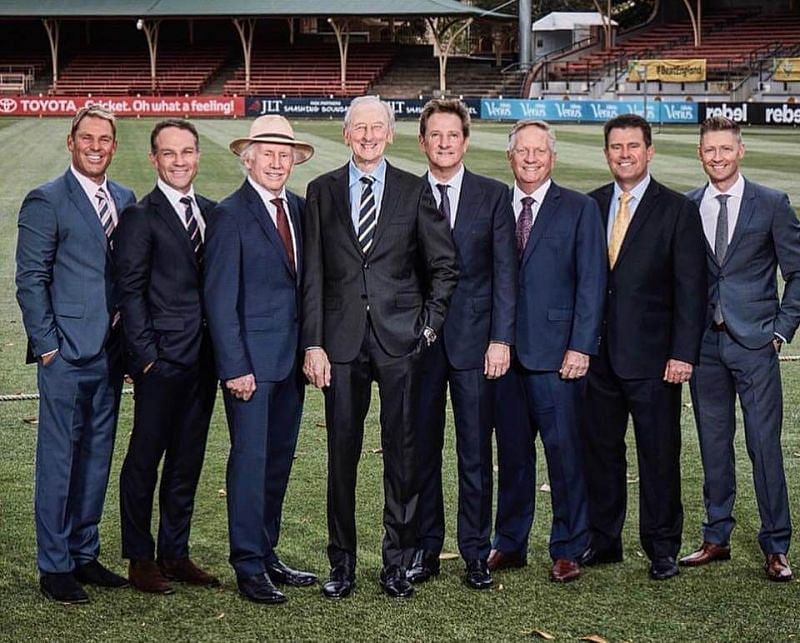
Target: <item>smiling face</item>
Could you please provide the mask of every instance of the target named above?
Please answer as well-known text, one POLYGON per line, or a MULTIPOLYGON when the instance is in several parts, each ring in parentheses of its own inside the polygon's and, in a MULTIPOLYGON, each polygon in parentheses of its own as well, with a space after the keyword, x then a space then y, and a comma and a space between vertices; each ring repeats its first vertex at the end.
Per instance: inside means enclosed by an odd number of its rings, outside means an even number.
POLYGON ((698 149, 698 156, 709 179, 720 192, 726 192, 737 180, 739 173, 739 164, 745 153, 745 147, 740 141, 736 133, 730 130, 722 131, 709 131, 703 134, 698 149))
POLYGON ((194 136, 190 131, 174 127, 166 127, 159 132, 156 138, 156 152, 150 154, 150 160, 162 180, 168 185, 180 192, 187 194, 198 171, 200 154, 194 136))
POLYGON ((102 184, 106 171, 112 160, 117 147, 113 129, 109 121, 96 116, 85 116, 79 123, 75 132, 67 137, 67 146, 72 155, 72 163, 76 170, 97 184, 102 184))
POLYGON ((654 147, 646 145, 643 130, 638 127, 612 128, 608 134, 608 139, 605 154, 609 168, 619 186, 625 191, 629 191, 644 179, 648 171, 648 165, 654 154, 654 147))
POLYGON ((420 149, 426 154, 431 172, 436 177, 443 180, 447 180, 457 173, 469 145, 469 138, 465 138, 463 131, 463 124, 460 117, 453 113, 440 112, 433 114, 428 118, 425 135, 419 137, 420 149))
POLYGON ((251 179, 277 197, 288 180, 295 162, 294 151, 292 145, 272 143, 254 143, 246 149, 242 155, 242 160, 251 179))
POLYGON ((513 140, 513 146, 507 153, 511 168, 516 180, 517 184, 525 193, 530 194, 543 185, 551 176, 556 160, 556 153, 551 149, 548 133, 539 127, 533 126, 527 126, 517 131, 513 140))
POLYGON ((351 112, 349 125, 344 128, 343 133, 346 144, 351 148, 355 165, 364 172, 370 172, 376 168, 382 159, 387 145, 393 141, 393 133, 390 127, 387 114, 383 105, 377 101, 370 101, 356 105, 351 112))

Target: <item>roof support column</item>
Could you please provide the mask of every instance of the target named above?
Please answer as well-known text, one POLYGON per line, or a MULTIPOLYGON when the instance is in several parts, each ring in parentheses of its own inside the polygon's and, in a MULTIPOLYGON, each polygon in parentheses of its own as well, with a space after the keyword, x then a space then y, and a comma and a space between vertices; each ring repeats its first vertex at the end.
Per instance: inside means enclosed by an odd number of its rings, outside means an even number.
POLYGON ((53 82, 52 83, 52 91, 57 93, 58 75, 58 53, 59 45, 60 23, 57 19, 43 19, 42 22, 47 33, 50 46, 53 82))
POLYGON ((532 18, 532 9, 531 0, 519 0, 518 31, 519 29, 519 67, 521 71, 526 71, 530 69, 531 65, 531 40, 532 18))
POLYGON ((158 39, 161 20, 154 20, 150 22, 144 20, 140 18, 135 25, 137 29, 144 32, 146 38, 150 60, 150 69, 151 91, 155 94, 157 91, 157 80, 156 75, 157 59, 158 39))
POLYGON ((346 18, 339 22, 329 17, 327 21, 330 24, 336 36, 340 57, 340 84, 342 96, 346 94, 346 82, 347 66, 350 31, 350 21, 346 18))
POLYGON ((242 46, 245 66, 245 93, 249 94, 250 90, 251 70, 251 64, 252 46, 256 22, 256 18, 242 19, 233 18, 232 21, 239 35, 242 46))

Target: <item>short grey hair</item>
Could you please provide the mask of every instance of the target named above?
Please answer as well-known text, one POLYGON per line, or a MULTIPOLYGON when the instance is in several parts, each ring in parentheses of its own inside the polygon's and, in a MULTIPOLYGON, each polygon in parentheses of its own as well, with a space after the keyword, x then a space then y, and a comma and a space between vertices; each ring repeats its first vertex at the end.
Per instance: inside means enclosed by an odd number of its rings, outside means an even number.
POLYGON ((515 148, 517 136, 520 131, 529 127, 534 127, 542 131, 547 135, 548 145, 551 152, 555 154, 556 139, 555 134, 547 122, 540 120, 520 120, 514 124, 508 136, 508 140, 507 151, 510 152, 515 148))
POLYGON ((395 130, 395 117, 393 108, 388 102, 381 100, 378 96, 372 95, 364 95, 353 99, 345 112, 343 128, 346 130, 350 128, 352 120, 352 113, 356 106, 371 103, 376 103, 382 106, 386 113, 387 125, 393 133, 395 130))

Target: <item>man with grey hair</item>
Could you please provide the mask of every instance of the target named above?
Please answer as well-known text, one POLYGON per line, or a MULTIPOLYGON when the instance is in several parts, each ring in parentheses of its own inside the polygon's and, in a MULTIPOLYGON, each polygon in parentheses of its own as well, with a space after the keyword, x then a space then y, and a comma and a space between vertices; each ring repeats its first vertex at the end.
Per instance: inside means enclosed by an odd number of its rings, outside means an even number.
MULTIPOLYGON (((598 350, 606 281, 605 243, 600 212, 595 202, 585 195, 559 186, 550 178, 556 159, 554 134, 544 121, 521 121, 512 128, 507 155, 515 178, 512 194, 519 262, 519 291, 516 309, 516 356, 533 434, 521 437, 521 450, 539 432, 548 464, 553 514, 550 541, 551 568, 550 580, 569 583, 580 576, 579 558, 589 543, 587 496, 580 452, 579 429, 580 412, 585 394, 585 379, 590 359, 598 350)), ((519 548, 524 552, 527 545, 523 541, 519 548)))
POLYGON ((227 499, 229 519, 230 561, 235 570, 240 594, 257 603, 283 603, 287 597, 274 585, 305 586, 316 583, 315 575, 285 566, 275 551, 278 543, 283 502, 299 430, 304 388, 299 366, 300 292, 303 264, 302 232, 304 200, 284 188, 295 164, 306 162, 315 153, 312 146, 295 138, 291 125, 283 116, 261 116, 253 122, 248 136, 233 140, 229 149, 240 157, 248 175, 242 186, 218 205, 209 216, 206 233, 204 287, 206 314, 213 345, 218 376, 223 384, 223 395, 232 446, 227 469, 227 499))
POLYGON ((347 597, 355 587, 356 547, 355 502, 356 475, 373 381, 378 382, 381 404, 381 441, 383 450, 385 494, 382 587, 390 597, 406 598, 414 592, 405 574, 415 550, 417 499, 414 424, 420 354, 437 339, 457 277, 455 254, 448 222, 438 214, 428 182, 392 166, 384 158, 385 147, 394 139, 394 116, 390 106, 373 95, 354 99, 345 116, 343 136, 353 155, 345 166, 316 178, 308 187, 304 240, 304 268, 302 346, 305 351, 304 372, 311 383, 324 391, 328 447, 328 513, 330 577, 321 590, 324 596, 335 599, 347 597))

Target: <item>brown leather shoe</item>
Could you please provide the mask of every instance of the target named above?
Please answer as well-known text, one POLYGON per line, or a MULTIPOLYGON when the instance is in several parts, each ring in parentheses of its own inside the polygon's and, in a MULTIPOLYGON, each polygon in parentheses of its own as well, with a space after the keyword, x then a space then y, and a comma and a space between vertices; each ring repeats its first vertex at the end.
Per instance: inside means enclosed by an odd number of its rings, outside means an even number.
POLYGON ((705 565, 711 562, 729 560, 731 556, 731 550, 729 546, 712 543, 706 541, 702 543, 699 549, 686 556, 682 557, 679 561, 679 566, 694 567, 705 565))
POLYGON ((209 587, 219 587, 220 583, 219 579, 209 574, 197 566, 188 557, 179 559, 158 559, 158 566, 164 576, 168 579, 195 585, 209 587))
POLYGON ((129 583, 136 589, 143 592, 161 594, 170 594, 174 593, 174 589, 163 575, 155 561, 149 560, 131 560, 129 566, 129 583))
POLYGON ((765 571, 769 580, 777 582, 788 582, 793 580, 793 574, 785 554, 780 553, 778 554, 767 554, 764 566, 765 571))
POLYGON ((492 572, 506 569, 519 568, 526 566, 527 562, 525 555, 515 552, 505 552, 494 549, 490 553, 487 562, 488 569, 492 572))
POLYGON ((575 560, 562 559, 558 559, 553 562, 550 574, 550 580, 556 582, 564 583, 576 580, 580 577, 581 573, 579 565, 575 560))

